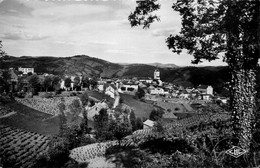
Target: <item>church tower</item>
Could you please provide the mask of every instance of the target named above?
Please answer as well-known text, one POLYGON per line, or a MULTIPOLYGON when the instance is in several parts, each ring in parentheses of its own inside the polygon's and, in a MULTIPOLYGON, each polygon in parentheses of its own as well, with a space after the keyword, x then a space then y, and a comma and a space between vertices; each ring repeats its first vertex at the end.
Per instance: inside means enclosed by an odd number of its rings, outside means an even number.
POLYGON ((157 67, 154 72, 154 79, 156 80, 160 80, 160 72, 158 68, 159 67, 157 67))

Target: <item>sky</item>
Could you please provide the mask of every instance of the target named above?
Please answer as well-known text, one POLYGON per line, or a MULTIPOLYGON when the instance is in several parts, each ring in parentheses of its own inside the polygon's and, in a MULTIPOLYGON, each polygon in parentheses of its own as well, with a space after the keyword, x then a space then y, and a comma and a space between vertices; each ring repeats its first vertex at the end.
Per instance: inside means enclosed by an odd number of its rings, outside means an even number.
MULTIPOLYGON (((181 66, 191 66, 192 55, 187 54, 185 51, 179 55, 171 52, 167 47, 165 41, 170 34, 177 34, 181 28, 181 20, 179 14, 173 11, 171 7, 174 0, 158 0, 161 5, 161 9, 155 13, 160 16, 160 22, 153 23, 150 28, 145 30, 140 27, 131 28, 128 18, 129 14, 134 11, 136 4, 136 0, 0 0, 0 39, 3 45, 3 49, 8 55, 17 56, 44 56, 67 57, 77 55, 86 55, 102 59, 116 63, 154 63, 175 64, 181 66)), ((219 60, 210 62, 205 61, 198 66, 210 66, 225 65, 220 58, 219 60)))

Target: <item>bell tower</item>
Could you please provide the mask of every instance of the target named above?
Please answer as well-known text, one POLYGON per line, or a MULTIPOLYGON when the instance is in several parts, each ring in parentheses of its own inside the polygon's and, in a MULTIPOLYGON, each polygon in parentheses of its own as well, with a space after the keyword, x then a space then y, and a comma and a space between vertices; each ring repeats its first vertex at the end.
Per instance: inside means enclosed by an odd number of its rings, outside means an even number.
POLYGON ((154 72, 154 79, 156 80, 160 80, 160 72, 158 68, 159 67, 157 67, 154 72))

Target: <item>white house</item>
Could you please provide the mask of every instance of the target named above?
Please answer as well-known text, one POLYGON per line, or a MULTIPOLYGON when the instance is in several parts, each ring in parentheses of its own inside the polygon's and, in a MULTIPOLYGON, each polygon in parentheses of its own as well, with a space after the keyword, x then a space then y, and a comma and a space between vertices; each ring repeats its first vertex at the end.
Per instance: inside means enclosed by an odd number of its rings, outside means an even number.
POLYGON ((150 94, 155 95, 163 95, 165 93, 164 90, 164 89, 158 87, 156 88, 150 89, 150 94))
POLYGON ((119 86, 118 92, 120 93, 124 93, 128 94, 135 95, 135 94, 138 90, 138 85, 136 84, 121 84, 123 85, 119 86))
POLYGON ((115 94, 117 89, 115 85, 111 84, 112 85, 106 85, 104 86, 104 90, 105 94, 111 97, 111 98, 115 98, 115 94))
POLYGON ((34 73, 34 68, 25 68, 19 67, 18 70, 19 71, 23 72, 23 74, 27 74, 31 72, 33 75, 34 73))
POLYGON ((153 128, 152 127, 154 126, 155 122, 151 120, 147 119, 144 123, 143 121, 143 129, 153 128))
POLYGON ((206 94, 213 95, 213 87, 211 86, 203 85, 199 85, 197 89, 198 89, 198 92, 199 90, 202 94, 206 94))

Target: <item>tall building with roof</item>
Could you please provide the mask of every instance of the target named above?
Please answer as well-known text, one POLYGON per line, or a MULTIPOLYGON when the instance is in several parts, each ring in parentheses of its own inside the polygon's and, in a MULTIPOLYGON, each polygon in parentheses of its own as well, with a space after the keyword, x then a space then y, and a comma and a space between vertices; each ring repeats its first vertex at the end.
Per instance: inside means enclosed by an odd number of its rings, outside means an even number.
POLYGON ((157 67, 154 72, 154 79, 159 80, 160 80, 160 72, 158 68, 159 67, 157 67))

